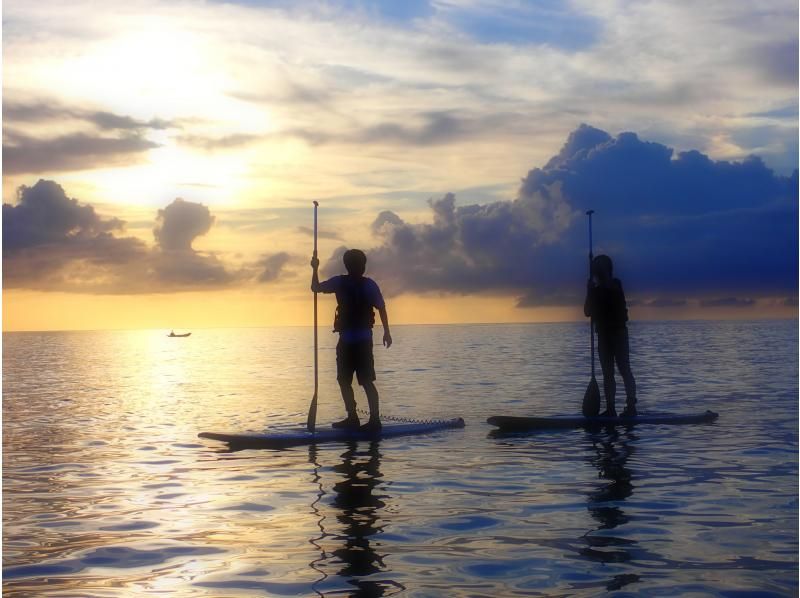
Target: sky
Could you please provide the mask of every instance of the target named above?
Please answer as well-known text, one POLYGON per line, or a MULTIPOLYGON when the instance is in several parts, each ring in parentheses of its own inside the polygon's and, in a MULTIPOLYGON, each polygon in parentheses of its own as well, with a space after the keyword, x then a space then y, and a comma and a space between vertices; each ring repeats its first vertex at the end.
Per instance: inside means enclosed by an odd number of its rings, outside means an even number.
MULTIPOLYGON (((585 1, 413 0, 404 2, 326 1, 149 1, 67 2, 6 0, 3 11, 3 330, 176 328, 310 324, 309 265, 315 199, 319 207, 319 250, 325 276, 340 273, 344 248, 359 247, 368 254, 368 273, 381 285, 395 323, 526 322, 580 319, 589 248, 586 210, 593 209, 594 252, 611 254, 635 319, 797 317, 798 225, 798 7, 793 1, 585 1)), ((331 297, 323 297, 320 317, 334 310, 331 297)))

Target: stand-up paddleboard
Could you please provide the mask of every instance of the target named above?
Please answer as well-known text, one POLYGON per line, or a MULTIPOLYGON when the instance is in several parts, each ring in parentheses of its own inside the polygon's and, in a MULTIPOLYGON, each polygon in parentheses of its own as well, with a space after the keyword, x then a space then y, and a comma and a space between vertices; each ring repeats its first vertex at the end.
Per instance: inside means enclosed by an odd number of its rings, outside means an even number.
POLYGON ((657 413, 643 414, 633 417, 601 417, 565 416, 533 417, 494 416, 487 419, 488 423, 497 427, 502 431, 517 432, 552 429, 571 429, 584 427, 618 425, 625 426, 643 424, 693 424, 713 422, 718 416, 717 412, 707 411, 703 413, 687 414, 679 414, 657 413))
POLYGON ((409 423, 403 422, 385 422, 380 432, 374 433, 328 427, 318 427, 313 434, 309 432, 304 428, 295 428, 262 432, 230 433, 202 432, 197 436, 203 438, 216 440, 240 447, 273 448, 279 448, 328 442, 343 442, 365 440, 374 440, 399 436, 422 434, 453 428, 463 428, 466 424, 461 417, 451 419, 409 423))

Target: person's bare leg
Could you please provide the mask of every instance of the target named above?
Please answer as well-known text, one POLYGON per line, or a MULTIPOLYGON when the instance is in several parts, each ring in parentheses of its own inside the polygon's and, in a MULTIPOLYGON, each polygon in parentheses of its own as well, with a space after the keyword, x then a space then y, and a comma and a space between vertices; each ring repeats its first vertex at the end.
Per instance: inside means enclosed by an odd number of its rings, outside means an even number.
POLYGON ((608 335, 598 335, 598 354, 603 376, 604 392, 607 409, 600 415, 616 416, 615 402, 616 386, 614 371, 614 358, 613 347, 608 335))
POLYGON ((380 425, 379 398, 379 394, 374 382, 369 381, 362 385, 367 396, 370 412, 369 425, 380 425))
POLYGON ((334 427, 354 427, 358 426, 360 422, 356 410, 356 404, 352 384, 349 384, 339 381, 339 385, 346 411, 347 411, 347 417, 343 420, 334 424, 334 427))
POLYGON ((627 329, 616 340, 615 354, 617 366, 623 379, 626 395, 626 415, 635 415, 637 412, 636 408, 637 398, 636 382, 631 370, 629 355, 629 342, 627 329))

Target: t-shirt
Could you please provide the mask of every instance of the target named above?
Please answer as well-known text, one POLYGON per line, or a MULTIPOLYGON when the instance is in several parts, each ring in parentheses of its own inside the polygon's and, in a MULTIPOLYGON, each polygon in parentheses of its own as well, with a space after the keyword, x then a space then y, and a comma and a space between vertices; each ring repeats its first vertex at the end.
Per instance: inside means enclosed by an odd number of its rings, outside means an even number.
MULTIPOLYGON (((336 293, 337 303, 340 307, 346 305, 352 300, 353 295, 357 293, 370 313, 373 308, 381 309, 386 306, 379 287, 375 281, 367 277, 354 278, 348 275, 339 275, 319 283, 319 293, 336 293)), ((368 324, 356 327, 345 326, 340 332, 340 339, 344 342, 355 342, 372 339, 372 331, 368 324)))

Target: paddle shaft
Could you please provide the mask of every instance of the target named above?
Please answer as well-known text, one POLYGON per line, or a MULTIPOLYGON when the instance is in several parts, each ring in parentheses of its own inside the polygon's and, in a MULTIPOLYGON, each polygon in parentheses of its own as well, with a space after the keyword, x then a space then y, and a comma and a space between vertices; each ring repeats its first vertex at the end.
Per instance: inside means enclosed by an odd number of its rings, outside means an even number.
MULTIPOLYGON (((318 314, 317 293, 315 290, 313 294, 314 324, 314 395, 316 398, 318 391, 318 314)), ((314 200, 314 248, 313 253, 314 257, 317 257, 317 213, 318 203, 314 200)))
MULTIPOLYGON (((589 277, 591 280, 592 274, 593 250, 592 225, 592 215, 595 210, 590 210, 585 213, 588 215, 589 237, 589 277)), ((594 333, 594 320, 593 315, 590 319, 590 333, 591 355, 591 374, 593 379, 595 376, 595 361, 594 354, 595 356, 594 333)))
MULTIPOLYGON (((314 332, 314 392, 308 414, 307 419, 307 430, 314 434, 318 397, 318 324, 317 293, 314 289, 313 296, 313 310, 314 332)), ((313 237, 314 241, 313 258, 318 259, 317 242, 317 216, 318 202, 314 201, 314 220, 313 237)))

